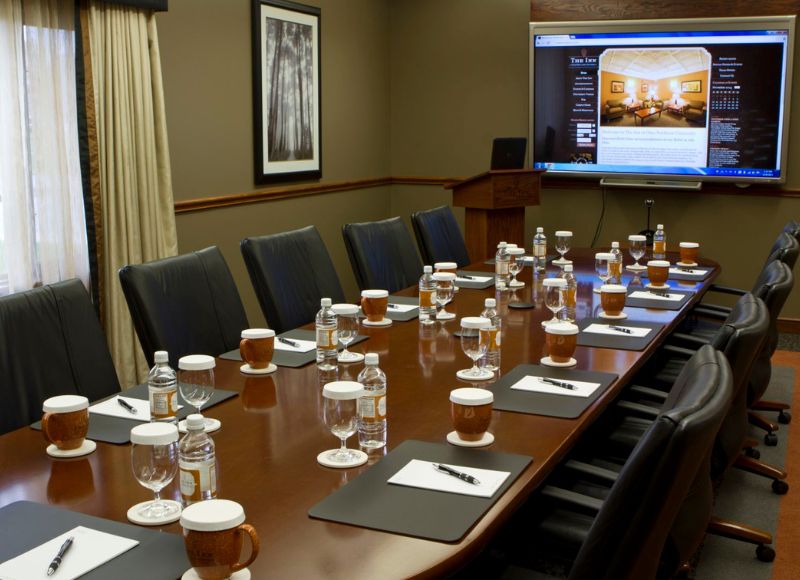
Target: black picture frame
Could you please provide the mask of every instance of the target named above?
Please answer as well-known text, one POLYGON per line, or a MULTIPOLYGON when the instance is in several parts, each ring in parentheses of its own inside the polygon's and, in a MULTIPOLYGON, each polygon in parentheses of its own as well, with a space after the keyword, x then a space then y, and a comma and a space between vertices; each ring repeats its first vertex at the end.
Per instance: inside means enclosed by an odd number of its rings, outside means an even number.
POLYGON ((255 183, 263 184, 287 181, 320 179, 322 175, 321 148, 321 9, 285 0, 252 0, 252 6, 254 149, 255 183))
POLYGON ((614 81, 612 80, 610 85, 611 89, 611 93, 624 93, 624 82, 620 81, 614 81))

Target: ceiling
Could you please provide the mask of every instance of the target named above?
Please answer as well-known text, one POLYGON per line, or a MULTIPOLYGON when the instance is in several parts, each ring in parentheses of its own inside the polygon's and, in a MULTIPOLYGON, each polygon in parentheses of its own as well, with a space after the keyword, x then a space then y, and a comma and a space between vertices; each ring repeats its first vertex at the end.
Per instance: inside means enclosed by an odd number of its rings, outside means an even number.
POLYGON ((697 48, 655 49, 607 49, 600 57, 600 70, 647 80, 658 80, 666 78, 671 78, 694 72, 708 70, 710 61, 710 55, 705 49, 697 48))

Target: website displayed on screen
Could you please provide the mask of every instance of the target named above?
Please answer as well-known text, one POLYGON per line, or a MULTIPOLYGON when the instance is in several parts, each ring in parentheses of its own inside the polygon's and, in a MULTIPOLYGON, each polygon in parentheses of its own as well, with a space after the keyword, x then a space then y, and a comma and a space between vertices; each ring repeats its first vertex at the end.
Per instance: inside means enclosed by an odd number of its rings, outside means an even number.
POLYGON ((569 34, 534 34, 533 87, 534 167, 557 171, 615 174, 661 174, 667 176, 704 176, 749 179, 780 179, 788 30, 569 34))

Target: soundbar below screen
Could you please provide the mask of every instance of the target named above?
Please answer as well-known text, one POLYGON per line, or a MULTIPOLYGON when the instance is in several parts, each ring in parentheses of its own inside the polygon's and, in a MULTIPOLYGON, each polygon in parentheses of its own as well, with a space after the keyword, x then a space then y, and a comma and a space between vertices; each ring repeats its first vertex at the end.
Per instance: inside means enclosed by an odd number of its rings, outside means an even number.
POLYGON ((750 31, 545 35, 534 35, 534 167, 555 171, 726 177, 780 179, 782 117, 788 31, 777 31, 750 31))

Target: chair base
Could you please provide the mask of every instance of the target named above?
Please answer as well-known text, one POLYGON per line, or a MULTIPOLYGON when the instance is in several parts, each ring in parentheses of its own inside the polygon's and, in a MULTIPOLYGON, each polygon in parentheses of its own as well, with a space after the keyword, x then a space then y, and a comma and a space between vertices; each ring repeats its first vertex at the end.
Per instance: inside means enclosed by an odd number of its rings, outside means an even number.
POLYGON ((715 517, 712 517, 707 528, 708 533, 731 539, 756 545, 756 556, 760 561, 769 562, 773 561, 775 557, 775 552, 773 548, 767 545, 773 543, 772 535, 766 531, 736 522, 715 517))
POLYGON ((774 411, 778 412, 778 422, 782 424, 789 424, 791 421, 791 414, 788 412, 790 408, 789 404, 777 401, 759 400, 752 404, 750 408, 755 411, 774 411))
POLYGON ((754 458, 741 455, 735 459, 734 466, 739 469, 774 480, 772 484, 773 491, 779 495, 783 495, 788 492, 789 488, 788 484, 784 481, 787 476, 787 472, 765 463, 763 463, 754 458))

